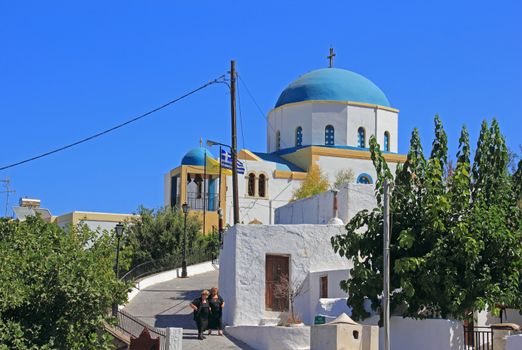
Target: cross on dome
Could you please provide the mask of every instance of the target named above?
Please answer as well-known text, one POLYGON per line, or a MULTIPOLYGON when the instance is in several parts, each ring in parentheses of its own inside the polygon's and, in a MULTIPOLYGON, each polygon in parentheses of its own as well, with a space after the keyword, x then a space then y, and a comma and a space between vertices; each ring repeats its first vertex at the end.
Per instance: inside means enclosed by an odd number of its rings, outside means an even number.
POLYGON ((329 59, 329 68, 332 68, 333 66, 333 60, 336 55, 334 52, 334 51, 333 47, 330 47, 329 51, 330 55, 326 57, 329 59))

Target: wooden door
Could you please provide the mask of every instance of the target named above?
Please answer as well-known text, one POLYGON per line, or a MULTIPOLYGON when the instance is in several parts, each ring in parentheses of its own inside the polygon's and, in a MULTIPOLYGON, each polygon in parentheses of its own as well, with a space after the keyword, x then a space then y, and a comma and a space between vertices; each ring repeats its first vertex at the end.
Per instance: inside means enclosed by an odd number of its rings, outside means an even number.
POLYGON ((328 298, 328 276, 323 276, 321 277, 320 278, 320 298, 328 298))
POLYGON ((281 293, 281 291, 288 290, 289 272, 289 256, 271 255, 266 255, 265 278, 265 304, 266 310, 273 311, 284 311, 288 310, 289 302, 288 293, 281 293))

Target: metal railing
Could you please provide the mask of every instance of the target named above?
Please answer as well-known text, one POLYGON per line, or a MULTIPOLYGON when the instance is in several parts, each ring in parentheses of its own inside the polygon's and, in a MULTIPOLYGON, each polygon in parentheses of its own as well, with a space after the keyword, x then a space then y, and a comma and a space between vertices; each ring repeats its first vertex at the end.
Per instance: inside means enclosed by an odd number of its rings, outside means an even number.
POLYGON ((166 331, 163 329, 159 329, 149 325, 143 321, 133 316, 122 310, 117 310, 117 319, 118 321, 116 327, 118 329, 134 338, 138 338, 142 332, 144 328, 147 328, 152 338, 160 338, 160 349, 165 350, 166 346, 166 331))
MULTIPOLYGON (((123 275, 120 279, 126 281, 136 280, 146 276, 182 267, 182 257, 180 253, 175 255, 171 255, 158 259, 145 262, 134 267, 123 275)), ((195 249, 187 251, 187 265, 191 265, 209 261, 214 261, 218 257, 202 249, 195 249)))
POLYGON ((468 326, 464 326, 464 337, 466 349, 481 350, 493 350, 493 332, 491 328, 486 326, 474 326, 472 327, 468 326))
POLYGON ((218 207, 219 199, 219 194, 212 192, 200 193, 190 192, 186 194, 186 200, 184 201, 178 195, 176 198, 176 205, 181 207, 182 203, 188 203, 190 210, 204 211, 205 207, 207 211, 217 211, 218 207))

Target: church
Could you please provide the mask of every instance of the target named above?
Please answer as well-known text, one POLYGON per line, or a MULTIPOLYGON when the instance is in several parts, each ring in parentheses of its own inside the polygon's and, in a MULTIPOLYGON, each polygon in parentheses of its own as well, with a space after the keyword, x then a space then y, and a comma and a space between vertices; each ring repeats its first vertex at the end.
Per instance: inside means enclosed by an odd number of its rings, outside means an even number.
MULTIPOLYGON (((345 69, 333 68, 331 54, 329 68, 317 69, 302 75, 288 85, 281 93, 272 110, 268 113, 266 131, 266 150, 262 152, 245 149, 237 151, 243 173, 238 175, 238 184, 240 215, 240 224, 275 224, 274 214, 276 209, 291 202, 294 192, 300 185, 313 165, 317 165, 332 184, 338 171, 351 170, 354 175, 354 182, 372 186, 376 177, 368 146, 370 136, 375 135, 392 172, 398 163, 405 161, 405 155, 398 154, 398 124, 399 110, 393 107, 383 91, 373 82, 359 74, 345 69)), ((217 230, 219 214, 224 215, 225 223, 232 225, 232 178, 225 172, 217 172, 208 165, 226 157, 226 153, 213 147, 204 148, 200 141, 200 147, 188 150, 179 165, 164 175, 164 205, 175 207, 187 203, 191 211, 201 212, 204 232, 217 230), (225 154, 215 158, 216 153, 225 154)))

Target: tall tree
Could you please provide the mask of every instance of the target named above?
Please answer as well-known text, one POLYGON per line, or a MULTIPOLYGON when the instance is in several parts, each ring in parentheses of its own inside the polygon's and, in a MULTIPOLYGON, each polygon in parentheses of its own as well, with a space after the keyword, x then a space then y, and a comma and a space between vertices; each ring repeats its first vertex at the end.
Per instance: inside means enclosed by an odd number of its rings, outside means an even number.
POLYGON ((0 219, 0 349, 93 349, 111 349, 110 338, 102 331, 104 321, 110 321, 109 312, 113 302, 121 304, 126 300, 127 286, 116 279, 113 268, 115 246, 112 234, 105 232, 93 232, 86 228, 66 230, 36 217, 30 217, 25 221, 0 219))
MULTIPOLYGON (((439 118, 435 117, 435 138, 429 160, 425 162, 417 131, 413 132, 406 162, 398 167, 393 182, 391 198, 391 291, 391 305, 395 308, 399 307, 403 315, 417 318, 438 317, 470 318, 473 310, 480 310, 500 304, 521 308, 522 302, 519 291, 521 286, 522 243, 520 211, 516 204, 518 172, 510 179, 507 170, 507 154, 504 140, 497 122, 493 121, 491 128, 483 122, 471 173, 469 138, 466 128, 462 129, 454 174, 448 182, 443 169, 447 161, 447 138, 439 118)), ((347 225, 347 233, 331 239, 335 251, 353 261, 354 266, 350 273, 350 278, 340 284, 348 293, 348 301, 355 319, 366 318, 370 313, 364 306, 369 299, 372 311, 380 311, 380 296, 382 292, 382 211, 378 208, 360 211, 347 225)), ((388 178, 386 162, 376 147, 371 147, 372 157, 379 179, 388 178)), ((375 192, 379 204, 382 193, 382 181, 377 181, 375 192)))

